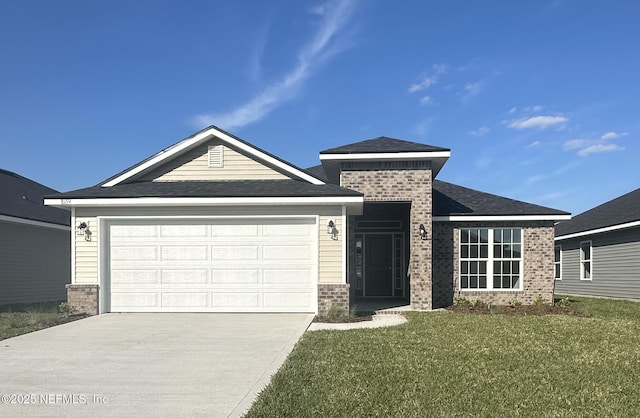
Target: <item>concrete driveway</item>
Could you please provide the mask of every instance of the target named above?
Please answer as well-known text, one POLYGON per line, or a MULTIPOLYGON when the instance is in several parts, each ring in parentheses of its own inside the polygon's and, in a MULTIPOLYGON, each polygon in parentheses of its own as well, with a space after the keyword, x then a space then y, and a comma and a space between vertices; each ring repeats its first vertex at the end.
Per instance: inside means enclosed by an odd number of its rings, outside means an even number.
POLYGON ((0 341, 0 416, 47 416, 190 417, 199 416, 216 417, 241 416, 280 366, 311 322, 313 315, 301 314, 165 314, 138 314, 105 314, 5 340, 0 341))

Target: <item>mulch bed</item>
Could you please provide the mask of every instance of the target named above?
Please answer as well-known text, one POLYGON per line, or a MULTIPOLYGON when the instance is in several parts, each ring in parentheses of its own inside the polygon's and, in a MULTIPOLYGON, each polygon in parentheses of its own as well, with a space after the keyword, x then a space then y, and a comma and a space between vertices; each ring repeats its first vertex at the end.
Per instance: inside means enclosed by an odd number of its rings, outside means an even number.
POLYGON ((350 323, 368 321, 372 321, 372 315, 354 316, 346 316, 332 317, 316 315, 314 318, 313 322, 326 323, 350 323))
POLYGON ((590 317, 591 315, 585 312, 579 311, 566 306, 534 305, 506 306, 501 305, 483 306, 465 306, 455 305, 447 308, 448 311, 463 313, 479 314, 481 315, 486 314, 523 315, 532 315, 536 316, 545 315, 566 315, 582 317, 590 317))
POLYGON ((68 316, 58 318, 52 325, 52 326, 57 325, 59 325, 71 322, 89 317, 91 315, 89 315, 85 313, 80 313, 78 314, 72 314, 68 316))

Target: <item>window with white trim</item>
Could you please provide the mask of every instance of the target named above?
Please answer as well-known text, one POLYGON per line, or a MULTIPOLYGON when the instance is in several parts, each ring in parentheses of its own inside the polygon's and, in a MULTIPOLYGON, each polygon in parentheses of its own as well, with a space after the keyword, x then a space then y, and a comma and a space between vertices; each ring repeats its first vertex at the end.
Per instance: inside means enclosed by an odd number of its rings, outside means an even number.
POLYGON ((584 241, 580 243, 580 280, 592 280, 592 241, 584 241))
POLYGON ((460 290, 522 290, 521 274, 522 256, 522 232, 520 228, 465 228, 460 230, 460 290))
POLYGON ((561 244, 554 247, 554 276, 555 280, 562 280, 561 271, 562 249, 562 248, 561 244))

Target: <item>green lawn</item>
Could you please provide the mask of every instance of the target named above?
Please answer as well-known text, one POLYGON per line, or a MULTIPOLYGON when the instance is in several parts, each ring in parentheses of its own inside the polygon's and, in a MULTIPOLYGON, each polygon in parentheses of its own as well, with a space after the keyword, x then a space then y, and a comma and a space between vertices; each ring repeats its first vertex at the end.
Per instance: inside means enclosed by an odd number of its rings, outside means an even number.
POLYGON ((409 322, 401 326, 383 329, 307 332, 283 366, 260 395, 246 416, 253 417, 294 417, 315 416, 330 417, 527 416, 572 416, 640 416, 640 303, 571 297, 573 308, 591 312, 591 317, 557 315, 535 316, 480 315, 448 312, 408 313, 409 322))
POLYGON ((23 305, 0 306, 0 340, 13 337, 66 322, 70 318, 63 318, 63 315, 59 312, 58 307, 60 302, 46 302, 23 305))

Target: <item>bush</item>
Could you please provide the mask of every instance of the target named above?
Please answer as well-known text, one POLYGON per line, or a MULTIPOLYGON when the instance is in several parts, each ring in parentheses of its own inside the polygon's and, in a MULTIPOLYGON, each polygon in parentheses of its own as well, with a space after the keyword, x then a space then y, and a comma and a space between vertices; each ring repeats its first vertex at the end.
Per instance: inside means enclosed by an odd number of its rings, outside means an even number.
POLYGON ((331 319, 336 319, 344 316, 345 312, 344 311, 340 306, 333 304, 332 304, 328 310, 327 313, 327 317, 331 319))

